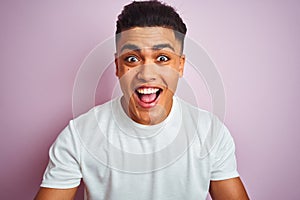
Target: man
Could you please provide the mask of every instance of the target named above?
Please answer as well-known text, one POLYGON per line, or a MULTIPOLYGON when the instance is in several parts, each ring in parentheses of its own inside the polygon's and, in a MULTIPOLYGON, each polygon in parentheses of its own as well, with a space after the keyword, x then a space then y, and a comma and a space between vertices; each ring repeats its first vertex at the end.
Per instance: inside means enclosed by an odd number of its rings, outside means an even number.
POLYGON ((156 1, 147 1, 143 2, 134 2, 126 6, 118 18, 116 36, 116 52, 115 56, 116 72, 123 93, 122 97, 96 107, 85 114, 71 121, 69 125, 62 132, 50 149, 50 160, 40 189, 35 200, 62 199, 73 199, 82 178, 85 185, 85 199, 94 200, 153 200, 188 200, 205 199, 209 191, 213 199, 239 200, 248 199, 246 192, 237 172, 233 141, 226 127, 215 117, 209 113, 194 107, 174 96, 178 80, 183 74, 185 59, 183 53, 184 37, 186 33, 186 27, 182 20, 172 7, 166 5, 156 1))

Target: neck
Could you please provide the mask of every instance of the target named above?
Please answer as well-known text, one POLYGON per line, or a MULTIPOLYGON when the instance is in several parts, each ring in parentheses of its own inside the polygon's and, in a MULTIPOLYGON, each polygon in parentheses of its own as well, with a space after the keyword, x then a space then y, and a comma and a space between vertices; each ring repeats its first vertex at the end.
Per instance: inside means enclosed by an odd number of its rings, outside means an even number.
POLYGON ((155 125, 160 123, 164 121, 168 116, 171 110, 173 99, 167 108, 165 108, 159 104, 154 107, 155 108, 148 109, 144 109, 138 110, 137 107, 132 104, 129 103, 128 104, 123 95, 123 97, 121 99, 121 103, 122 107, 125 112, 127 116, 137 123, 145 125, 155 125))

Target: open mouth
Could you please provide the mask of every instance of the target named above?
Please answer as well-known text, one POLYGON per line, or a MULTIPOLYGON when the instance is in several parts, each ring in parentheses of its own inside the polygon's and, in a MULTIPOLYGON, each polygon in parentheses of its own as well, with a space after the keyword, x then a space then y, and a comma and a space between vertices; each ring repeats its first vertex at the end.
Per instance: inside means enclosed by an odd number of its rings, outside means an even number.
POLYGON ((155 105, 162 91, 162 89, 155 87, 140 87, 135 90, 135 92, 137 95, 139 100, 139 104, 143 107, 151 107, 155 105))

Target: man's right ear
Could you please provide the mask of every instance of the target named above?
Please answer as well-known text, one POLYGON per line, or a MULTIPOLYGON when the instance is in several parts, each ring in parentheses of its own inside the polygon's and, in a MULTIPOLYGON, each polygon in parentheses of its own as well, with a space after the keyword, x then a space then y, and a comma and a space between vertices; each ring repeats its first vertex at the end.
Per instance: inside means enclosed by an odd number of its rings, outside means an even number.
POLYGON ((118 71, 119 66, 119 62, 118 57, 116 52, 114 55, 115 58, 114 59, 116 69, 115 74, 118 78, 119 76, 119 69, 118 71))

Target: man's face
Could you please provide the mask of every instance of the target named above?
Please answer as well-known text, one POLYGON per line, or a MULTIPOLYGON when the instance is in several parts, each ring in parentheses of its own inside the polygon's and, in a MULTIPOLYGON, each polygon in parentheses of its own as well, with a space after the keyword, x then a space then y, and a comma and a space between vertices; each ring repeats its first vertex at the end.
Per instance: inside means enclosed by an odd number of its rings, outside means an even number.
POLYGON ((126 31, 122 32, 117 43, 117 51, 115 59, 116 67, 116 75, 118 76, 123 95, 121 102, 126 113, 136 122, 149 125, 156 124, 164 120, 168 115, 172 106, 172 98, 175 92, 179 78, 183 73, 185 57, 181 53, 181 43, 175 37, 174 30, 161 27, 137 27, 126 31))

